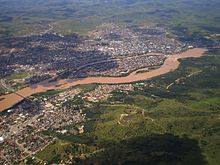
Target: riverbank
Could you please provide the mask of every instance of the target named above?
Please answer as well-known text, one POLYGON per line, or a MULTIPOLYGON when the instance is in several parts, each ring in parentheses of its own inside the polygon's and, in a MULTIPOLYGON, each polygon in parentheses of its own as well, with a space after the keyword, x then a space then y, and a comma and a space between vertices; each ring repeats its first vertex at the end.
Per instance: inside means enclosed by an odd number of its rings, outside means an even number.
POLYGON ((127 76, 123 77, 91 77, 79 79, 68 79, 60 80, 56 82, 52 82, 44 81, 30 86, 22 89, 16 92, 17 94, 13 93, 1 96, 0 97, 0 112, 1 112, 10 108, 24 99, 23 97, 28 97, 34 94, 40 93, 45 91, 54 89, 56 90, 61 89, 65 89, 73 86, 80 85, 90 84, 94 83, 103 84, 116 84, 129 83, 146 80, 150 79, 154 77, 162 75, 168 73, 177 69, 180 63, 179 63, 178 59, 181 59, 193 57, 195 58, 200 57, 207 51, 207 49, 199 48, 193 48, 195 49, 190 49, 185 52, 173 55, 171 55, 165 60, 163 65, 159 68, 151 71, 137 74, 131 73, 127 76))

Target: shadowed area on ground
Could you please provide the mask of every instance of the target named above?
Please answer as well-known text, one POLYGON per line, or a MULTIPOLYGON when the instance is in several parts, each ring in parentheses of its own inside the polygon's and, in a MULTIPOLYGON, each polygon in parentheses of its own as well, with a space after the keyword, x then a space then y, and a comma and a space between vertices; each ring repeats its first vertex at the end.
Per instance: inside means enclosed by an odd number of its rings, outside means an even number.
POLYGON ((190 139, 187 137, 181 137, 175 136, 171 134, 153 134, 155 135, 143 136, 135 137, 128 140, 124 140, 119 142, 103 142, 103 146, 107 148, 104 152, 101 153, 97 156, 77 163, 94 164, 142 164, 155 165, 159 164, 170 165, 187 165, 191 164, 191 165, 195 164, 206 165, 207 163, 203 156, 196 140, 190 139))

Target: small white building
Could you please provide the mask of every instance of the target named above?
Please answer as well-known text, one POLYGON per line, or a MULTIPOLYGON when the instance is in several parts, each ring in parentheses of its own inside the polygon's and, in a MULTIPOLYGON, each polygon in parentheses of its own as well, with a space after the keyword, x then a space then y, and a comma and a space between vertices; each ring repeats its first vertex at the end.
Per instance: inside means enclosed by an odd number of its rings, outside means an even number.
POLYGON ((0 139, 0 143, 3 143, 4 141, 4 139, 1 135, 0 139))

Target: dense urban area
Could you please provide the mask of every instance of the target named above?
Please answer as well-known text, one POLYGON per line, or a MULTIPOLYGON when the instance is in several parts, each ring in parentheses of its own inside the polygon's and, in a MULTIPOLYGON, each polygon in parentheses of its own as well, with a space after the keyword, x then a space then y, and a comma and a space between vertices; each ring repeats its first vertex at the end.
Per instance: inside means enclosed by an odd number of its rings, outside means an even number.
MULTIPOLYGON (((122 28, 118 26, 110 24, 103 25, 93 32, 87 37, 80 37, 76 35, 63 36, 55 33, 47 33, 39 35, 34 35, 16 38, 12 40, 6 49, 1 50, 0 63, 1 61, 0 76, 6 78, 18 73, 27 73, 20 77, 24 78, 16 81, 15 83, 35 83, 54 76, 65 78, 67 77, 76 78, 100 74, 106 76, 119 76, 123 74, 142 67, 161 65, 166 55, 181 52, 189 46, 193 46, 193 45, 185 42, 181 42, 173 37, 171 37, 165 27, 149 26, 144 27, 122 28)), ((10 86, 16 85, 9 81, 10 86)))

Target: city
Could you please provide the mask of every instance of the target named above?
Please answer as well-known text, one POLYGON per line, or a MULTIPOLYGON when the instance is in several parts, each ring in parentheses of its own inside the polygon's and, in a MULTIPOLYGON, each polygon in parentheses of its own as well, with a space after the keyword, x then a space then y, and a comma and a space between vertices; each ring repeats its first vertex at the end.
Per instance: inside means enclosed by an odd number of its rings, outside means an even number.
POLYGON ((26 72, 30 74, 23 76, 17 86, 27 84, 33 84, 48 79, 52 77, 63 78, 71 77, 74 78, 97 75, 96 71, 105 76, 119 76, 125 72, 130 72, 139 68, 147 66, 161 65, 165 59, 164 55, 180 52, 187 48, 187 43, 183 43, 169 36, 168 32, 162 27, 143 27, 131 29, 126 27, 122 28, 115 25, 103 25, 97 30, 93 32, 86 38, 81 38, 76 35, 64 36, 54 33, 21 37, 12 40, 8 48, 1 51, 1 66, 6 66, 0 68, 0 73, 1 77, 5 77, 9 86, 16 86, 16 82, 10 81, 10 75, 18 74, 26 72), (153 56, 158 53, 162 56, 153 56), (103 27, 109 27, 107 29, 103 27))
MULTIPOLYGON (((1 95, 5 94, 12 93, 21 88, 47 80, 53 82, 64 79, 80 80, 81 78, 92 77, 122 77, 131 74, 139 74, 160 68, 166 59, 171 56, 199 46, 197 41, 194 43, 181 41, 165 27, 161 26, 120 27, 114 24, 103 24, 95 30, 91 32, 85 37, 81 37, 75 34, 64 36, 57 33, 49 33, 15 38, 11 42, 8 48, 3 48, 0 52, 0 57, 1 95)), ((130 92, 143 91, 142 85, 146 85, 140 83, 132 84, 119 84, 115 85, 111 84, 94 84, 88 87, 75 86, 75 87, 57 91, 53 90, 31 96, 0 114, 0 143, 1 149, 0 158, 0 164, 12 164, 26 161, 31 158, 42 163, 45 161, 40 159, 35 155, 51 145, 56 144, 57 138, 49 133, 51 132, 60 135, 78 135, 86 133, 84 129, 84 123, 90 120, 85 112, 85 109, 91 109, 101 102, 108 102, 114 94, 114 92, 121 92, 126 96, 130 92), (89 90, 84 88, 91 88, 89 90)), ((129 114, 120 114, 123 115, 129 119, 129 114)), ((111 101, 111 104, 121 102, 111 101)), ((140 113, 135 111, 132 115, 140 113)), ((148 85, 153 88, 155 85, 148 85)), ((99 148, 97 152, 103 150, 99 148)), ((150 119, 143 114, 145 118, 150 119)))
MULTIPOLYGON (((92 76, 123 76, 141 68, 158 67, 162 65, 167 55, 177 53, 186 49, 187 44, 179 42, 172 38, 167 37, 167 31, 161 27, 143 27, 131 29, 127 28, 121 28, 115 25, 103 25, 84 39, 80 38, 75 35, 68 36, 64 36, 57 34, 44 34, 37 36, 31 36, 15 39, 10 46, 11 50, 2 50, 1 61, 1 66, 8 65, 0 68, 1 77, 5 77, 5 82, 2 82, 2 86, 9 86, 13 88, 19 84, 23 87, 27 85, 39 82, 50 78, 54 79, 69 78, 78 78, 92 76), (28 72, 28 74, 21 78, 8 78, 11 74, 28 72), (108 26, 108 29, 103 28, 108 26)), ((9 164, 22 161, 29 157, 34 157, 36 153, 55 141, 54 137, 41 133, 51 129, 62 134, 69 133, 64 127, 75 124, 80 123, 86 120, 86 114, 81 110, 84 108, 76 104, 67 104, 73 99, 78 97, 86 99, 90 102, 97 102, 106 100, 112 96, 111 92, 116 90, 129 91, 134 91, 133 85, 126 84, 122 85, 103 85, 96 87, 93 91, 84 92, 79 88, 71 89, 48 96, 34 96, 25 100, 12 108, 2 113, 0 122, 2 143, 1 164, 9 164)), ((83 126, 71 131, 77 134, 83 133, 83 126)))

